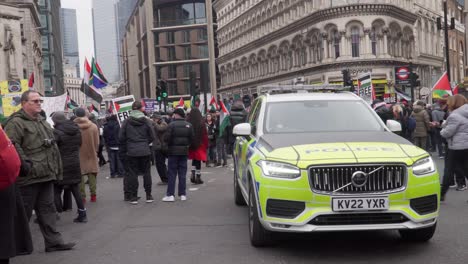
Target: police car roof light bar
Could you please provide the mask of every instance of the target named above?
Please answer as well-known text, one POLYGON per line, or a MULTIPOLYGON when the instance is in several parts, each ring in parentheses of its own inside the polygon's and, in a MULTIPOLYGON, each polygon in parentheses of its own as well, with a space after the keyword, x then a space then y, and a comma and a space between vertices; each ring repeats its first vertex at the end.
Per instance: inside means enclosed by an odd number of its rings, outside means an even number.
POLYGON ((342 85, 328 84, 324 84, 320 85, 273 85, 259 86, 257 89, 258 94, 275 94, 296 93, 319 92, 345 92, 350 91, 350 87, 343 87, 342 85))

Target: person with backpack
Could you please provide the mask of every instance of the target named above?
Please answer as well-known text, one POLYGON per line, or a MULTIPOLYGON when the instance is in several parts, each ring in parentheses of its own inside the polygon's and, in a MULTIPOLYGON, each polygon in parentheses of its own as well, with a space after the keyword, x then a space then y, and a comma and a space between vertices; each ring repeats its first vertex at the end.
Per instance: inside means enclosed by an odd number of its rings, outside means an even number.
MULTIPOLYGON (((5 264, 9 263, 9 259, 18 255, 30 254, 33 250, 32 240, 28 220, 20 193, 16 183, 17 179, 20 174, 22 165, 21 160, 13 144, 0 126, 0 213, 0 264, 5 264)), ((25 173, 23 168, 23 174, 25 173)))

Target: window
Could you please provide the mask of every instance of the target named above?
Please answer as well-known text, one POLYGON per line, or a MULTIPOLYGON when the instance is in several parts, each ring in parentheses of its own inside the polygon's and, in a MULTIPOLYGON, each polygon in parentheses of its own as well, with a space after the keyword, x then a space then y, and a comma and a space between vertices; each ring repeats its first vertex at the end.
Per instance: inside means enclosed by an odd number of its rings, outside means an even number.
POLYGON ((175 39, 174 32, 166 32, 166 43, 169 44, 173 44, 175 43, 175 39))
POLYGON ((198 32, 198 40, 207 40, 208 38, 207 34, 207 30, 205 29, 199 29, 198 32))
POLYGON ((176 60, 176 52, 175 47, 169 47, 168 49, 167 47, 168 55, 168 61, 172 61, 176 60))
POLYGON ((46 35, 42 35, 44 36, 41 36, 42 45, 42 49, 44 50, 48 50, 49 48, 49 43, 48 36, 46 35))
POLYGON ((357 27, 353 27, 351 30, 351 34, 352 52, 352 57, 359 57, 359 49, 360 35, 359 28, 357 27))
POLYGON ((201 45, 203 46, 198 46, 199 50, 199 58, 207 58, 209 57, 208 46, 206 45, 201 45))
POLYGON ((185 43, 190 43, 191 41, 190 35, 190 31, 186 30, 187 31, 183 31, 182 34, 183 38, 182 42, 185 43))
POLYGON ((333 30, 335 31, 332 31, 332 43, 334 48, 335 58, 339 58, 340 56, 340 36, 338 31, 337 30, 333 30))
POLYGON ((168 67, 169 73, 169 78, 177 78, 177 66, 175 65, 171 65, 168 67))
POLYGON ((185 47, 184 48, 184 59, 187 60, 191 59, 191 47, 189 46, 185 47))
POLYGON ((184 72, 184 77, 189 77, 190 75, 191 70, 192 72, 192 65, 190 64, 186 64, 183 66, 184 72))
POLYGON ((376 31, 374 27, 373 27, 371 32, 370 35, 371 42, 372 54, 377 55, 377 40, 376 31))
POLYGON ((50 71, 50 60, 48 55, 47 55, 43 57, 43 70, 48 71, 50 71))
POLYGON ((206 12, 205 3, 195 3, 195 7, 196 23, 206 23, 206 12))

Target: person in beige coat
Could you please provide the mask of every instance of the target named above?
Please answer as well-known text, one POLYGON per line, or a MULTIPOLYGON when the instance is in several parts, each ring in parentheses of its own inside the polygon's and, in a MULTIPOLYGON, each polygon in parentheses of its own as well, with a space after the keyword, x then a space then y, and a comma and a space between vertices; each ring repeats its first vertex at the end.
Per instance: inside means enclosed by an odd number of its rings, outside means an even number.
POLYGON ((429 116, 427 112, 424 108, 425 107, 425 103, 421 101, 417 101, 414 105, 413 108, 413 112, 411 115, 416 121, 416 127, 413 135, 414 137, 414 144, 419 147, 425 150, 427 150, 427 146, 426 142, 428 134, 429 129, 430 131, 431 125, 429 116))
POLYGON ((96 181, 97 174, 99 170, 97 153, 99 146, 99 131, 96 125, 89 120, 86 110, 82 108, 78 108, 75 112, 76 117, 74 121, 79 127, 81 132, 82 142, 80 149, 80 164, 81 168, 82 180, 80 185, 80 189, 84 203, 86 200, 85 183, 87 179, 88 180, 91 197, 91 202, 96 202, 96 181))

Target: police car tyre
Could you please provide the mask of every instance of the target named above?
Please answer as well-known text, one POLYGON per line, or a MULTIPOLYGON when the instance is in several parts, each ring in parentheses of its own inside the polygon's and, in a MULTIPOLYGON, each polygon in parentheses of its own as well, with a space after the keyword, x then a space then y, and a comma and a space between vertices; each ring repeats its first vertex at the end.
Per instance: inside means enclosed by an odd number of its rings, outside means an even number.
POLYGON ((426 242, 430 240, 433 236, 435 232, 436 228, 436 224, 433 225, 433 226, 425 228, 410 230, 399 230, 400 235, 403 240, 411 242, 426 242))
POLYGON ((258 210, 256 201, 255 196, 255 191, 252 183, 250 183, 249 190, 249 233, 250 237, 251 245, 255 247, 263 247, 268 246, 272 244, 272 232, 265 229, 260 222, 258 214, 258 210))
POLYGON ((233 176, 234 182, 234 200, 236 205, 241 206, 245 206, 246 204, 246 202, 242 194, 242 192, 238 183, 238 179, 236 166, 234 166, 234 178, 233 176))

